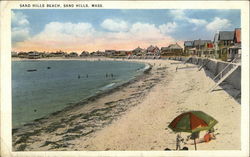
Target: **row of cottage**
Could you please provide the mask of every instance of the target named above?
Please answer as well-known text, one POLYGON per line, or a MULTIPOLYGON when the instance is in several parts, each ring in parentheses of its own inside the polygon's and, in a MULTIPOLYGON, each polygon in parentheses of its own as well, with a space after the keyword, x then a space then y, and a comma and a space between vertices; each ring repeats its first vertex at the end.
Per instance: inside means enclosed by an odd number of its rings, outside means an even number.
POLYGON ((27 58, 33 59, 49 57, 75 57, 98 56, 114 57, 131 56, 172 56, 191 56, 208 57, 218 59, 225 61, 231 61, 236 58, 240 62, 241 54, 241 28, 237 28, 233 31, 220 31, 216 33, 213 40, 204 40, 198 39, 200 40, 186 41, 184 43, 184 50, 178 43, 172 44, 168 45, 170 46, 160 48, 156 46, 151 45, 145 49, 138 47, 134 49, 129 51, 123 50, 110 50, 91 52, 84 51, 79 55, 75 52, 68 53, 60 51, 56 52, 51 52, 51 53, 31 51, 29 52, 21 52, 17 53, 12 51, 12 57, 27 58))
POLYGON ((146 49, 140 48, 139 46, 133 50, 131 51, 121 51, 109 50, 105 50, 104 54, 115 56, 169 56, 182 55, 183 51, 183 49, 179 44, 175 43, 176 44, 171 44, 167 47, 161 47, 161 50, 159 47, 151 45, 146 49))
POLYGON ((184 44, 184 54, 187 55, 195 55, 201 57, 208 57, 218 59, 220 59, 224 61, 231 61, 235 59, 239 60, 240 62, 241 56, 241 28, 237 28, 233 31, 221 31, 217 32, 214 36, 214 40, 200 40, 202 39, 191 41, 185 41, 184 44))
POLYGON ((182 55, 183 53, 183 48, 179 45, 177 43, 175 44, 171 44, 167 47, 163 47, 160 49, 156 46, 151 45, 146 49, 145 49, 138 47, 133 50, 129 51, 123 50, 109 50, 92 52, 90 53, 86 51, 84 51, 79 55, 75 52, 68 53, 60 51, 48 53, 44 52, 31 51, 29 52, 22 52, 16 53, 18 52, 12 52, 12 57, 27 58, 34 59, 50 57, 77 57, 96 56, 108 56, 106 57, 112 56, 116 56, 120 57, 125 56, 167 56, 182 55))

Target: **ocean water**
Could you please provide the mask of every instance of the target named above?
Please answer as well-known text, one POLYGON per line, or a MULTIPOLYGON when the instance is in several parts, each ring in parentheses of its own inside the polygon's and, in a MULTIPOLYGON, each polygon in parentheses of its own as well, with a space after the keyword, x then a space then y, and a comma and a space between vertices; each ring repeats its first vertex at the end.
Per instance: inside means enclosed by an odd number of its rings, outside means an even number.
POLYGON ((132 79, 143 72, 146 64, 121 61, 75 61, 71 60, 53 61, 35 61, 12 61, 12 127, 18 127, 35 119, 40 118, 57 111, 61 110, 69 105, 73 105, 78 102, 82 101, 87 98, 95 95, 101 92, 115 87, 132 79), (26 70, 37 69, 35 71, 30 72, 26 70))

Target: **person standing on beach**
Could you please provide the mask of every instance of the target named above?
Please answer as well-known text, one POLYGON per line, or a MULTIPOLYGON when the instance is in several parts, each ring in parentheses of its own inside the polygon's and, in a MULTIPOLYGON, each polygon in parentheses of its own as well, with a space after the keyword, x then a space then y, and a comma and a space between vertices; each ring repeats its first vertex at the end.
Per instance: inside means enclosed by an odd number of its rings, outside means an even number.
POLYGON ((184 140, 180 135, 181 134, 177 134, 176 141, 176 150, 180 150, 181 148, 181 143, 185 141, 184 140))

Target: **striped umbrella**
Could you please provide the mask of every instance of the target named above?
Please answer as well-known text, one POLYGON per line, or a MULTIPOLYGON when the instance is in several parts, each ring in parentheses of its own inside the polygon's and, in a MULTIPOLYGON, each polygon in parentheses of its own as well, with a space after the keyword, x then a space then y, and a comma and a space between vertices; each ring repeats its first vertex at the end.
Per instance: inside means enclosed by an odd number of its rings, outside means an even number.
MULTIPOLYGON (((218 123, 219 122, 212 117, 201 111, 190 111, 188 112, 182 113, 182 114, 178 116, 170 123, 168 127, 172 129, 175 132, 188 132, 192 133, 204 130, 208 130, 218 123)), ((196 150, 196 143, 194 138, 195 148, 196 150)))

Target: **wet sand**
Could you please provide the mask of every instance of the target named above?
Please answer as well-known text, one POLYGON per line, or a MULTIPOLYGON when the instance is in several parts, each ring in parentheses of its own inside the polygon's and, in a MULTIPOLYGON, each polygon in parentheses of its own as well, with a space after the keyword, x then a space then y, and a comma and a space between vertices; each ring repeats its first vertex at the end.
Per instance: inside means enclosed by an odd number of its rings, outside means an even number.
MULTIPOLYGON (((215 127, 217 135, 215 140, 208 143, 202 143, 197 145, 198 150, 240 150, 240 126, 241 108, 240 104, 223 90, 218 87, 216 91, 209 93, 207 91, 214 83, 211 78, 207 76, 203 69, 198 72, 198 67, 192 64, 179 64, 179 61, 159 60, 137 60, 140 61, 150 63, 153 68, 144 75, 139 77, 135 80, 107 93, 70 107, 47 117, 38 120, 23 127, 13 131, 13 150, 88 150, 163 150, 166 148, 175 149, 175 144, 176 134, 169 129, 166 129, 169 123, 177 116, 183 112, 191 110, 200 110, 206 112, 220 122, 215 127), (176 71, 177 65, 179 69, 176 71)), ((184 145, 193 151, 194 145, 184 145)), ((237 93, 238 91, 231 89, 229 85, 227 90, 237 93)), ((186 137, 189 133, 181 133, 182 137, 186 137)))

